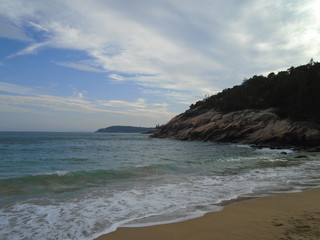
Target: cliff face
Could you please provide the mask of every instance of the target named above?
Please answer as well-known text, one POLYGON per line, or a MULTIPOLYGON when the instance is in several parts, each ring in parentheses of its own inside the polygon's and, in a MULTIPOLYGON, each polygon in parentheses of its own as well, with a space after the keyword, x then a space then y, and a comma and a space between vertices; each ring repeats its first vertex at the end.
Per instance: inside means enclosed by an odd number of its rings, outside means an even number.
POLYGON ((261 110, 244 110, 232 112, 224 114, 214 110, 200 110, 195 108, 187 111, 175 117, 156 132, 152 137, 165 138, 173 138, 181 140, 197 140, 204 141, 227 142, 251 144, 259 146, 280 147, 298 146, 299 147, 313 148, 320 151, 320 127, 317 123, 292 121, 288 119, 282 119, 277 116, 273 109, 261 110))
POLYGON ((184 113, 177 116, 168 123, 157 130, 153 137, 169 137, 184 140, 196 140, 226 142, 233 142, 258 145, 258 146, 283 147, 297 146, 300 148, 313 148, 320 151, 320 64, 311 60, 308 64, 296 67, 292 67, 287 70, 276 73, 270 73, 267 77, 263 76, 254 76, 250 79, 246 79, 242 84, 226 89, 221 92, 199 101, 191 105, 189 110, 184 113), (278 110, 276 114, 273 109, 278 110))

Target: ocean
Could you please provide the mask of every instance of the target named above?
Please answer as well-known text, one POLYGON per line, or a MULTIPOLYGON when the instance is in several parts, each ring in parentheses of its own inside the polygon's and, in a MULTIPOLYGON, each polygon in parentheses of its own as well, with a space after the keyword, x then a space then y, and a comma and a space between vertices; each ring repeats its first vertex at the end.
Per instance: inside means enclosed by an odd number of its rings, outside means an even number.
POLYGON ((289 149, 285 150, 258 149, 245 145, 180 141, 169 139, 155 139, 143 134, 77 133, 13 132, 0 132, 0 240, 37 239, 77 239, 90 240, 102 234, 111 232, 122 226, 136 227, 180 221, 201 216, 208 212, 221 210, 224 202, 241 198, 265 196, 289 192, 295 192, 320 186, 320 154, 296 152, 289 149), (298 154, 306 156, 297 158, 298 154))

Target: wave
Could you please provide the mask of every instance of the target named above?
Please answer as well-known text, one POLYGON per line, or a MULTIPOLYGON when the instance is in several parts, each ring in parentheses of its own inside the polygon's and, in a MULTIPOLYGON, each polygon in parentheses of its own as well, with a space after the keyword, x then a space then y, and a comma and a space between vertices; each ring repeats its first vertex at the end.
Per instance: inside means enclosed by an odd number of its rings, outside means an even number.
POLYGON ((224 155, 211 156, 201 159, 186 158, 180 159, 179 158, 161 159, 162 163, 152 164, 145 162, 140 164, 134 161, 131 166, 119 168, 107 169, 69 171, 60 171, 48 172, 7 179, 0 179, 0 196, 28 195, 37 194, 61 193, 77 191, 82 189, 98 187, 105 187, 111 184, 121 184, 148 179, 161 179, 165 174, 172 175, 182 174, 183 175, 203 174, 230 175, 244 173, 254 169, 259 169, 296 166, 313 159, 295 159, 292 154, 283 155, 276 151, 271 152, 264 150, 254 150, 248 154, 245 150, 243 154, 233 155, 224 155))
POLYGON ((0 222, 0 235, 7 239, 11 239, 32 236, 33 239, 91 239, 95 236, 113 231, 120 226, 141 226, 153 224, 158 224, 191 218, 204 213, 221 209, 221 203, 241 197, 256 197, 284 192, 297 191, 308 188, 319 186, 320 180, 318 173, 320 166, 318 161, 305 161, 301 166, 293 165, 289 167, 247 168, 247 171, 239 172, 239 168, 235 168, 234 174, 199 174, 178 176, 173 175, 176 165, 155 165, 137 166, 119 169, 67 172, 54 172, 40 175, 24 177, 10 180, 21 181, 33 180, 34 188, 45 187, 45 183, 38 185, 41 180, 49 179, 46 184, 51 181, 57 183, 74 181, 76 185, 80 185, 79 180, 98 186, 103 186, 114 183, 119 185, 95 189, 91 191, 78 193, 59 198, 38 198, 33 196, 29 199, 8 204, 3 204, 4 208, 0 210, 0 215, 5 221, 0 222), (150 183, 150 179, 157 177, 157 181, 150 183), (22 227, 28 220, 28 229, 22 227), (162 174, 158 180, 157 174, 162 174))
POLYGON ((46 193, 50 192, 55 193, 60 193, 79 190, 81 189, 93 187, 105 186, 112 183, 130 180, 156 177, 156 176, 164 174, 164 169, 168 170, 169 166, 153 165, 142 166, 103 170, 81 171, 57 171, 49 173, 45 173, 14 178, 0 180, 0 196, 27 195, 38 193, 46 193))

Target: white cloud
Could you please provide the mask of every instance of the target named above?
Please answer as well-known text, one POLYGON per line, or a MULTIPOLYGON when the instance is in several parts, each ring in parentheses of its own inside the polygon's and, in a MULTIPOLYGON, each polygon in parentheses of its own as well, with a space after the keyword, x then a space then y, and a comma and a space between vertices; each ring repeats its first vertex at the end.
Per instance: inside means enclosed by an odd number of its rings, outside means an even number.
POLYGON ((48 45, 48 42, 43 42, 39 43, 33 43, 24 49, 22 49, 22 50, 8 56, 7 57, 7 58, 11 58, 22 55, 31 54, 35 53, 38 49, 44 46, 48 45))
POLYGON ((23 41, 28 41, 26 42, 32 41, 32 38, 29 37, 17 26, 3 17, 0 17, 0 37, 1 37, 18 40, 23 41))
MULTIPOLYGON (((189 105, 224 88, 241 83, 244 78, 257 74, 266 73, 306 63, 313 57, 317 61, 320 54, 320 0, 293 1, 275 0, 184 0, 134 0, 70 0, 66 1, 56 0, 0 0, 0 37, 23 41, 27 46, 10 54, 0 62, 4 70, 23 55, 37 54, 41 49, 43 56, 49 48, 76 50, 77 54, 70 56, 51 55, 56 59, 50 59, 53 64, 88 72, 100 72, 107 77, 98 83, 90 77, 84 85, 78 77, 67 82, 73 91, 68 97, 50 93, 66 87, 62 81, 50 79, 55 89, 42 88, 47 94, 40 93, 41 86, 34 89, 9 83, 0 82, 0 112, 28 112, 45 115, 54 114, 59 115, 62 120, 67 114, 75 119, 81 114, 92 122, 99 118, 100 123, 112 118, 113 123, 135 120, 137 124, 160 118, 164 122, 189 105), (122 96, 109 91, 122 88, 129 86, 134 89, 132 96, 122 96), (110 99, 104 100, 100 97, 109 95, 110 99), (110 86, 109 82, 122 84, 110 86), (95 88, 101 88, 95 95, 95 88), (138 91, 136 85, 142 86, 138 91)), ((17 82, 28 81, 28 77, 24 79, 13 79, 17 82)), ((33 84, 38 81, 35 77, 33 84)))
POLYGON ((117 100, 101 101, 100 104, 104 106, 112 107, 116 108, 129 107, 140 108, 144 108, 146 107, 145 103, 145 99, 141 98, 138 98, 136 102, 132 102, 117 100))
POLYGON ((100 110, 94 108, 87 102, 83 100, 74 98, 75 99, 46 95, 26 96, 10 95, 0 95, 1 104, 5 104, 10 106, 23 108, 28 109, 36 107, 36 108, 40 108, 58 111, 64 111, 85 112, 90 113, 95 112, 100 110))
POLYGON ((204 95, 196 95, 192 92, 188 91, 176 91, 168 89, 143 89, 142 93, 148 96, 159 97, 160 97, 165 99, 172 104, 174 103, 176 104, 180 104, 189 105, 200 99, 204 98, 204 95))
POLYGON ((154 118, 158 118, 160 113, 161 113, 162 116, 172 117, 176 114, 175 113, 168 111, 167 106, 168 108, 168 104, 164 103, 149 103, 143 98, 139 98, 135 101, 127 101, 117 100, 101 101, 97 102, 102 106, 110 108, 108 109, 113 109, 118 112, 119 111, 125 114, 129 115, 133 115, 146 116, 154 118))
MULTIPOLYGON (((101 3, 97 1, 82 1, 82 3, 71 1, 64 3, 62 11, 58 12, 62 7, 52 4, 50 9, 38 1, 34 1, 33 8, 30 8, 30 13, 23 11, 16 11, 15 19, 34 18, 30 23, 37 29, 41 31, 45 30, 48 38, 48 44, 53 47, 82 50, 86 51, 94 59, 96 64, 108 71, 130 74, 138 74, 138 77, 128 79, 144 86, 155 86, 169 88, 195 89, 195 85, 200 86, 208 83, 208 79, 200 79, 199 73, 205 74, 209 69, 216 69, 220 64, 216 61, 199 53, 189 46, 183 46, 183 41, 167 35, 166 29, 161 25, 165 17, 182 22, 171 10, 166 8, 168 4, 162 4, 158 10, 154 3, 147 4, 148 8, 143 7, 145 13, 135 7, 136 11, 126 16, 129 8, 112 1, 101 3), (151 20, 152 24, 148 24, 140 15, 146 15, 152 17, 147 11, 156 12, 156 18, 151 20), (187 77, 181 78, 182 73, 187 77), (37 15, 35 9, 39 10, 37 15), (144 78, 146 74, 150 76, 144 78)), ((10 57, 16 56, 33 52, 45 44, 33 44, 10 57)), ((76 63, 62 63, 63 65, 82 70, 86 68, 76 63)), ((138 6, 144 6, 145 2, 139 1, 138 6)), ((19 1, 14 1, 18 7, 19 1)))
POLYGON ((80 91, 76 90, 73 86, 69 86, 72 88, 73 92, 72 96, 69 98, 74 99, 85 100, 85 94, 88 92, 84 91, 80 91))
POLYGON ((67 112, 90 113, 107 113, 131 116, 141 116, 149 118, 157 118, 160 111, 163 116, 173 117, 174 113, 168 111, 166 103, 147 103, 146 99, 142 98, 138 98, 137 100, 132 102, 119 100, 99 101, 87 100, 85 97, 85 91, 80 92, 75 90, 71 97, 64 97, 49 95, 39 94, 35 91, 29 88, 18 85, 0 82, 0 112, 31 112, 35 111, 38 113, 48 114, 52 111, 57 112, 67 112), (5 92, 7 94, 1 94, 1 92, 5 92))
POLYGON ((320 54, 320 46, 317 41, 320 37, 319 0, 295 1, 262 0, 254 1, 219 0, 213 1, 204 0, 136 1, 123 0, 89 1, 82 0, 58 1, 44 1, 0 0, 1 6, 0 15, 12 22, 11 27, 22 29, 20 38, 23 38, 23 28, 27 23, 42 35, 47 41, 33 43, 26 48, 10 56, 15 57, 20 55, 33 53, 40 48, 46 46, 85 51, 93 64, 85 64, 77 62, 61 62, 57 64, 81 70, 115 72, 108 76, 117 81, 132 81, 145 87, 155 87, 164 89, 189 91, 196 95, 212 94, 221 89, 241 82, 244 78, 256 74, 303 63, 320 54))
POLYGON ((0 82, 0 92, 4 92, 12 94, 33 94, 34 92, 34 90, 30 88, 14 84, 4 82, 0 82))
POLYGON ((124 78, 121 76, 117 74, 110 74, 109 73, 108 78, 112 79, 116 82, 120 82, 124 81, 124 78))
POLYGON ((30 20, 29 25, 33 27, 38 31, 48 32, 50 31, 46 28, 38 24, 31 21, 30 20))
POLYGON ((101 69, 94 66, 91 66, 91 64, 87 62, 82 62, 78 63, 72 62, 53 62, 56 64, 62 66, 79 70, 93 72, 105 72, 105 71, 101 69))
POLYGON ((0 95, 0 112, 28 112, 36 110, 39 113, 47 114, 48 112, 55 111, 63 112, 94 113, 108 113, 132 116, 142 116, 150 118, 157 118, 160 111, 163 116, 173 117, 174 113, 168 111, 165 104, 153 104, 143 105, 139 100, 136 102, 129 102, 112 100, 107 102, 92 102, 82 99, 82 97, 78 98, 68 98, 48 95, 26 96, 0 95))

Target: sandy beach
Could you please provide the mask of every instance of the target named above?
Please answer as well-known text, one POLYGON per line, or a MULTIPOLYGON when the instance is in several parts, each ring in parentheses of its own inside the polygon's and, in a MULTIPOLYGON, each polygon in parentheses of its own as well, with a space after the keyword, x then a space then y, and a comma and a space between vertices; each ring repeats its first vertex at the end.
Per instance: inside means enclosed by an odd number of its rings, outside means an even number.
POLYGON ((209 213, 202 217, 182 222, 147 227, 131 228, 120 228, 116 231, 97 238, 97 240, 196 240, 272 240, 276 239, 279 240, 320 240, 320 189, 313 189, 300 193, 292 193, 241 201, 228 205, 220 212, 209 213))

